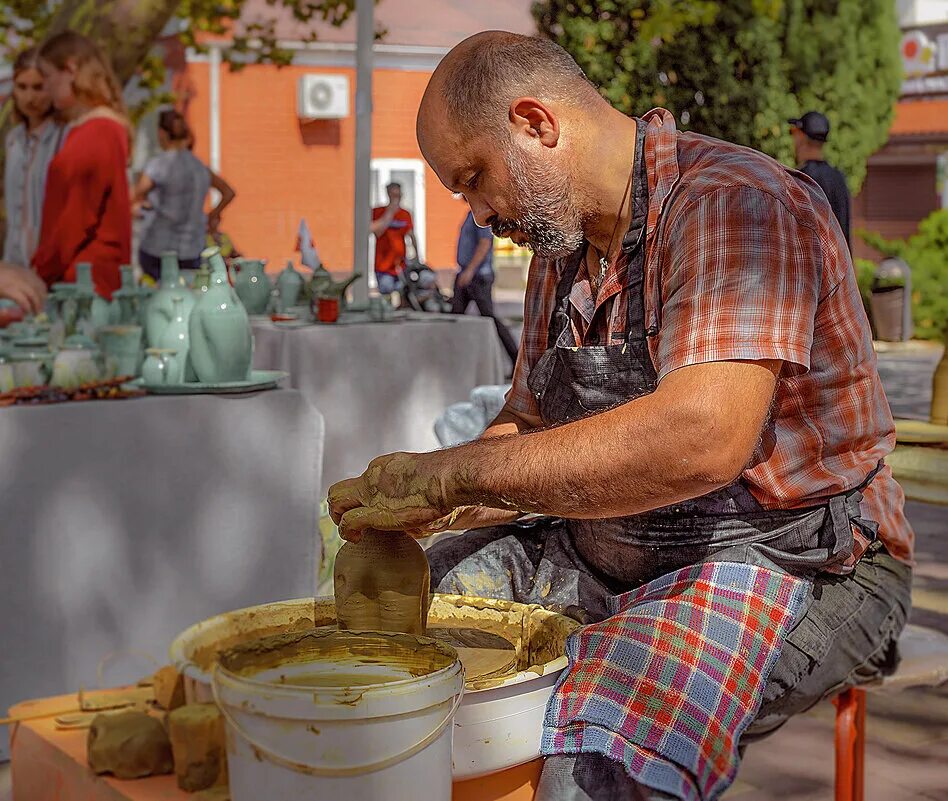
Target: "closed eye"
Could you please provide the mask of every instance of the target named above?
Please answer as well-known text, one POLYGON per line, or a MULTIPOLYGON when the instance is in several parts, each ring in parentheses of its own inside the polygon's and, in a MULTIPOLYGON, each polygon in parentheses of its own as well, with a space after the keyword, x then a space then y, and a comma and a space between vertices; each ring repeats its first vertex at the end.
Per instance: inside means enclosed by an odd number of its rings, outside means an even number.
POLYGON ((466 186, 471 189, 476 189, 479 183, 481 172, 475 172, 465 183, 466 186))

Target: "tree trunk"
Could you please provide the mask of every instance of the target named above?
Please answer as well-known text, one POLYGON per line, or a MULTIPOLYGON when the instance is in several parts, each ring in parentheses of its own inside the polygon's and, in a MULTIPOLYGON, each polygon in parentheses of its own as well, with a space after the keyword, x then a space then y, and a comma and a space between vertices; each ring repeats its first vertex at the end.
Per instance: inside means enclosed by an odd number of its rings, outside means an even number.
MULTIPOLYGON (((180 5, 180 0, 64 0, 49 25, 48 36, 70 29, 92 38, 106 53, 120 82, 124 86, 130 79, 180 5)), ((0 110, 0 142, 4 140, 13 122, 11 101, 7 101, 0 110)), ((0 233, 5 234, 5 206, 2 187, 0 187, 0 212, 4 221, 0 233)), ((5 148, 0 148, 0 174, 5 166, 5 148)))

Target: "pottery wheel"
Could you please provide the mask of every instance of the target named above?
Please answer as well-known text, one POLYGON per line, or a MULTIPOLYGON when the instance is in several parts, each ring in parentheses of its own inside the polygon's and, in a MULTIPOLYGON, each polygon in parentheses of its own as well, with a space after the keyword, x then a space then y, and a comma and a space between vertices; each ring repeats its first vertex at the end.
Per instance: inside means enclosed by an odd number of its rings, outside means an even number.
POLYGON ((473 628, 428 627, 427 635, 455 648, 465 669, 465 681, 469 682, 498 677, 516 672, 517 664, 517 654, 514 644, 499 635, 473 628))

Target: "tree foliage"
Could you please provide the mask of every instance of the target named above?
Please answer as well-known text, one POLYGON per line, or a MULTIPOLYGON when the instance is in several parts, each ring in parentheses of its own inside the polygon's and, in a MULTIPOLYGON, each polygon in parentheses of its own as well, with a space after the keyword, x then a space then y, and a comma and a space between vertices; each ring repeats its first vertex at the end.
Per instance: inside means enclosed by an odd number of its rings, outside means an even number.
POLYGON ((570 52, 607 99, 623 112, 640 114, 657 105, 669 108, 677 116, 680 127, 754 147, 792 165, 792 142, 786 120, 811 109, 822 110, 830 120, 832 130, 826 156, 844 172, 854 193, 862 185, 867 157, 886 141, 901 80, 898 25, 892 0, 541 0, 532 6, 540 30, 570 52))
POLYGON ((309 42, 317 38, 316 23, 321 22, 337 26, 342 25, 354 11, 355 0, 272 0, 253 4, 255 13, 248 19, 249 0, 54 0, 45 3, 34 0, 5 0, 0 6, 0 56, 10 62, 20 50, 63 30, 71 29, 92 37, 109 56, 116 73, 123 84, 134 78, 143 90, 144 102, 132 111, 136 116, 156 103, 171 99, 157 91, 165 82, 165 65, 155 46, 162 33, 171 29, 184 45, 203 52, 208 37, 226 37, 228 45, 223 51, 223 59, 236 70, 248 63, 289 64, 293 53, 279 45, 276 35, 276 23, 279 15, 292 17, 307 33, 301 38, 309 42))

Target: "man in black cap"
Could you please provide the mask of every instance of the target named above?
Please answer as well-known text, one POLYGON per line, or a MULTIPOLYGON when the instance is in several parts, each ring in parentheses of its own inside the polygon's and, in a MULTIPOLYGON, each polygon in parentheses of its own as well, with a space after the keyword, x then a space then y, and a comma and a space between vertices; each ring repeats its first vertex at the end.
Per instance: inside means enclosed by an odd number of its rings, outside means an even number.
POLYGON ((810 110, 801 117, 788 120, 793 138, 798 169, 809 176, 820 186, 827 198, 848 243, 850 242, 850 196, 844 176, 839 170, 827 163, 823 155, 823 146, 827 139, 830 127, 827 117, 821 113, 810 110))

